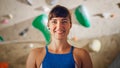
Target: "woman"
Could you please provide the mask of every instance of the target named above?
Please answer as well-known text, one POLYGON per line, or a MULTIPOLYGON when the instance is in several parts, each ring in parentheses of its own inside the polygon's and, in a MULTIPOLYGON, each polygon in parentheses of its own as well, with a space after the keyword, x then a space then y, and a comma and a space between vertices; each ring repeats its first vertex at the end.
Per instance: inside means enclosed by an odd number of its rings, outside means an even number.
POLYGON ((72 46, 72 45, 68 43, 67 38, 67 37, 72 26, 71 17, 71 16, 67 8, 66 8, 62 6, 58 5, 56 6, 50 11, 48 21, 48 27, 50 31, 51 35, 51 41, 49 45, 44 47, 33 49, 29 55, 27 60, 26 67, 27 68, 92 68, 92 63, 89 55, 87 51, 81 48, 77 48, 72 46))

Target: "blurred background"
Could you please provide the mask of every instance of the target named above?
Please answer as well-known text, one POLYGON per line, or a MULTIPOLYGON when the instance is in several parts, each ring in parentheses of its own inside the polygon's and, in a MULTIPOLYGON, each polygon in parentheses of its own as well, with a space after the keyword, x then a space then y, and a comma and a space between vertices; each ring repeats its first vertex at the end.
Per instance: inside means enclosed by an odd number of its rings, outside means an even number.
POLYGON ((56 5, 62 5, 66 7, 70 10, 72 17, 72 24, 73 22, 72 28, 68 37, 68 41, 74 46, 81 48, 85 48, 89 53, 91 57, 93 64, 93 68, 120 68, 120 1, 118 0, 70 0, 0 0, 0 68, 25 68, 25 65, 27 57, 29 53, 33 48, 45 46, 47 41, 43 31, 47 24, 42 22, 42 24, 39 23, 41 28, 43 28, 44 29, 39 29, 34 26, 33 25, 35 18, 43 14, 44 14, 48 15, 49 11, 56 5), (80 12, 86 15, 82 16, 88 20, 88 22, 84 22, 90 25, 89 26, 83 25, 81 22, 80 23, 76 17, 76 12, 75 14, 76 8, 77 10, 81 4, 85 8, 81 8, 79 9, 81 10, 88 9, 83 12, 80 12))

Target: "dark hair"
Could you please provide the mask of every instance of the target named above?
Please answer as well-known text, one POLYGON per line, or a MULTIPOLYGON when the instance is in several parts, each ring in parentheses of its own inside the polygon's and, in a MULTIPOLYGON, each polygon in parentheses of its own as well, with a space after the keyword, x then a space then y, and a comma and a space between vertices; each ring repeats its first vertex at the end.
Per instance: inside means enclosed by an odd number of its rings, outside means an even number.
POLYGON ((58 5, 57 5, 50 11, 48 21, 55 17, 64 17, 64 18, 68 17, 70 20, 70 24, 71 22, 71 15, 69 11, 66 7, 58 5))

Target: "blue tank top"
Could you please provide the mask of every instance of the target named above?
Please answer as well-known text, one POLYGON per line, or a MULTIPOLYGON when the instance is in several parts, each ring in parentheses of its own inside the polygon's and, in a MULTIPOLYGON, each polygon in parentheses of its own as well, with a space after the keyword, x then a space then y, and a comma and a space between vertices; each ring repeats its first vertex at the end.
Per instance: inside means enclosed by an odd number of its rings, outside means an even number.
POLYGON ((72 46, 69 53, 63 54, 55 54, 51 53, 48 51, 48 47, 46 45, 46 55, 42 63, 42 68, 75 68, 75 63, 72 52, 73 52, 73 48, 75 47, 72 46))

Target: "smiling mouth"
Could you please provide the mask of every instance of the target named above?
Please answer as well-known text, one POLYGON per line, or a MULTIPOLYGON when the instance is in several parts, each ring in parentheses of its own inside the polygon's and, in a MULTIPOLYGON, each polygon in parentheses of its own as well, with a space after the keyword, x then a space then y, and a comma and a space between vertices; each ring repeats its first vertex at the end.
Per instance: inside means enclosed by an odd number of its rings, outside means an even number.
POLYGON ((56 33, 61 34, 65 33, 65 30, 59 30, 55 31, 56 33))

